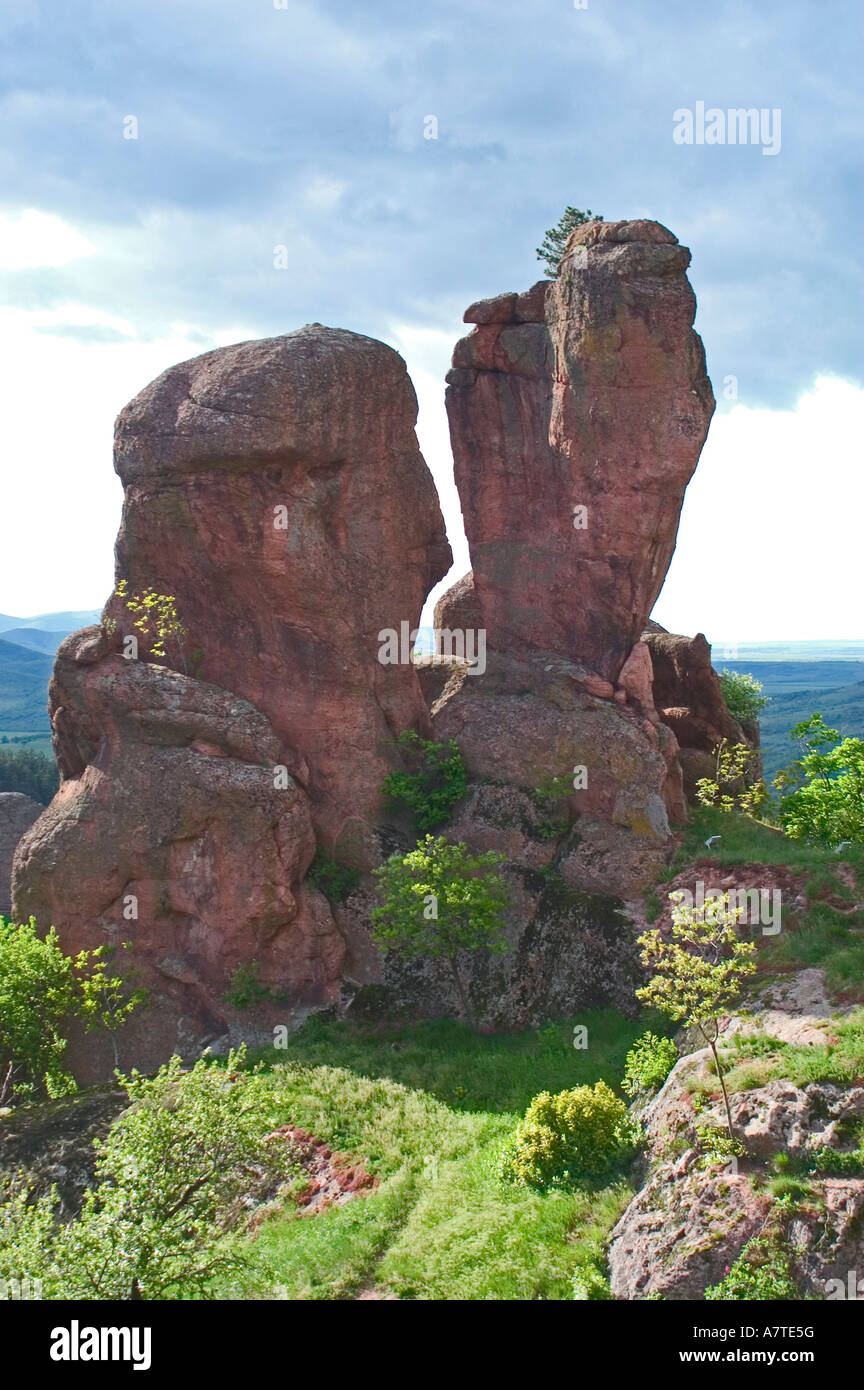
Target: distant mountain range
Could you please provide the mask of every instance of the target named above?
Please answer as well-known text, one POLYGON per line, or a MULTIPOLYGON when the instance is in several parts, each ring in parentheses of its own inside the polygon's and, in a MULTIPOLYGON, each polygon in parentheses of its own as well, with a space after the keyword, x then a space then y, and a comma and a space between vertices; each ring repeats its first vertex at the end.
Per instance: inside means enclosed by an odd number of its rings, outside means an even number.
POLYGON ((28 618, 0 614, 0 733, 48 732, 50 728, 47 711, 47 688, 57 647, 69 633, 97 622, 102 614, 100 609, 48 613, 28 618))

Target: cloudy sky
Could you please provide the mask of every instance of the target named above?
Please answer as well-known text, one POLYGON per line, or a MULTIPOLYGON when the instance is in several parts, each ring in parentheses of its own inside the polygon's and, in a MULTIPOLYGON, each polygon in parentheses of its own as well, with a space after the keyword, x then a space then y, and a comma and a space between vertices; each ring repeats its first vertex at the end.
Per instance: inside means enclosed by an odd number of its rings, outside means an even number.
POLYGON ((110 464, 112 420, 125 401, 168 365, 216 345, 283 332, 312 320, 381 337, 404 353, 421 402, 420 438, 441 490, 460 575, 468 566, 443 414, 443 378, 465 305, 480 296, 529 286, 541 273, 533 250, 568 202, 612 218, 653 217, 668 225, 693 252, 691 275, 719 409, 683 514, 678 550, 655 616, 668 627, 728 641, 864 637, 860 600, 864 380, 862 376, 862 24, 858 0, 782 0, 697 4, 690 0, 308 0, 77 0, 69 6, 18 0, 0 14, 3 146, 0 150, 0 506, 3 546, 0 612, 20 615, 101 605, 109 590, 121 491, 110 464), (676 113, 752 106, 772 114, 770 144, 676 143, 676 113))

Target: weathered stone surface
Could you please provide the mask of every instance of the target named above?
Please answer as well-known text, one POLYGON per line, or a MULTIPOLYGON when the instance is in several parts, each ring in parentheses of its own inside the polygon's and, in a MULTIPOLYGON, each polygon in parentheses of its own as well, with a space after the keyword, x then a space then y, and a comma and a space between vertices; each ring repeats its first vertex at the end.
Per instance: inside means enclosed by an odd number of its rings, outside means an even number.
POLYGON ((472 307, 468 315, 480 325, 456 346, 447 397, 456 476, 471 554, 476 602, 491 648, 523 654, 544 649, 582 662, 608 681, 616 681, 660 591, 673 549, 684 490, 696 465, 714 406, 700 339, 692 330, 696 302, 685 274, 690 255, 665 228, 650 222, 590 224, 575 231, 556 280, 512 304, 511 321, 504 321, 510 295, 472 307), (574 507, 587 507, 587 527, 576 529, 574 507), (527 321, 542 302, 545 322, 527 321))
MULTIPOLYGON (((382 779, 398 763, 394 737, 403 729, 422 726, 426 714, 415 672, 409 663, 381 664, 379 631, 417 625, 426 595, 451 561, 435 487, 415 440, 416 398, 401 357, 385 344, 357 334, 313 324, 282 337, 238 344, 172 367, 129 403, 117 420, 115 466, 126 488, 123 518, 117 545, 117 572, 134 592, 149 587, 176 596, 190 671, 249 700, 268 717, 281 742, 290 746, 298 776, 309 794, 317 829, 329 846, 338 842, 348 816, 374 824, 382 779)), ((116 600, 109 609, 123 630, 130 630, 130 617, 116 600)), ((183 666, 175 649, 171 664, 183 666)))
POLYGON ((8 915, 11 904, 11 872, 14 853, 18 843, 25 832, 39 816, 44 808, 38 803, 21 793, 7 792, 0 794, 0 914, 8 915))
POLYGON ((492 653, 483 676, 464 675, 452 683, 434 707, 433 724, 436 738, 456 739, 470 777, 505 783, 531 793, 551 778, 563 778, 571 785, 577 767, 587 770, 587 786, 573 792, 578 839, 562 860, 561 873, 573 889, 625 896, 651 881, 665 859, 670 833, 667 799, 678 809, 674 740, 661 739, 655 726, 628 707, 591 693, 595 677, 582 666, 549 653, 537 653, 527 660, 492 653))
MULTIPOLYGON (((722 1130, 726 1117, 720 1095, 697 1117, 685 1086, 695 1072, 705 1078, 709 1051, 705 1049, 680 1059, 656 1098, 641 1114, 647 1161, 646 1181, 612 1232, 609 1249, 610 1285, 615 1298, 631 1300, 659 1295, 670 1301, 703 1299, 705 1288, 721 1280, 750 1238, 764 1233, 768 1216, 780 1216, 764 1186, 765 1164, 781 1152, 800 1160, 827 1146, 839 1151, 849 1147, 848 1129, 864 1115, 864 1087, 819 1083, 798 1087, 784 1080, 771 1080, 764 1086, 730 1096, 733 1123, 748 1152, 735 1166, 707 1158, 700 1150, 697 1126, 706 1123, 722 1130)), ((840 1278, 845 1288, 847 1270, 860 1268, 864 1254, 864 1179, 816 1177, 811 1179, 812 1196, 782 1223, 782 1243, 801 1297, 826 1298, 829 1280, 840 1278)))
POLYGON ((758 748, 759 736, 758 723, 744 727, 729 714, 718 677, 712 665, 710 645, 701 632, 692 638, 670 633, 653 626, 643 632, 641 643, 648 649, 653 667, 652 686, 654 703, 661 720, 676 736, 680 748, 679 759, 683 770, 686 793, 693 797, 698 779, 715 774, 713 751, 724 737, 732 744, 748 742, 758 748))
MULTIPOLYGON (((307 796, 289 774, 273 775, 286 762, 279 740, 265 715, 230 692, 149 663, 109 655, 90 661, 98 628, 66 638, 58 653, 49 696, 65 775, 58 794, 18 845, 13 870, 13 912, 57 925, 65 950, 132 943, 132 967, 118 960, 122 972, 150 991, 150 1001, 119 1034, 120 1060, 144 1067, 162 1062, 174 1049, 187 1056, 228 1029, 234 1014, 223 998, 236 968, 257 962, 263 988, 289 996, 277 1011, 281 1019, 335 997, 345 947, 324 897, 302 881, 316 848, 307 796)), ((90 1041, 83 1079, 109 1074, 113 1060, 90 1041)))

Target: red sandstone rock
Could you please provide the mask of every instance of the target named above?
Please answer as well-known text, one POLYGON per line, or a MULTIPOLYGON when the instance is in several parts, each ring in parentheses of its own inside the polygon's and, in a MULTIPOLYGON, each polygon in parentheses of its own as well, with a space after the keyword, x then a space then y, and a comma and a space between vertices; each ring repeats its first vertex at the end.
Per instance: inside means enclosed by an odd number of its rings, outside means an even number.
POLYGON ((131 941, 135 982, 148 988, 152 999, 120 1035, 121 1056, 146 1067, 226 1029, 233 1014, 222 999, 236 967, 258 962, 262 985, 289 993, 295 1008, 334 998, 345 948, 325 898, 302 882, 316 848, 307 796, 290 776, 273 776, 284 763, 280 742, 265 716, 228 691, 148 663, 110 655, 97 663, 85 661, 97 629, 66 638, 58 653, 49 696, 55 725, 61 725, 64 779, 56 797, 19 843, 13 867, 13 912, 58 927, 65 951, 131 941))
POLYGON ((476 603, 491 648, 509 652, 552 651, 579 661, 613 683, 640 634, 661 587, 673 551, 684 490, 699 457, 714 406, 701 341, 692 329, 696 301, 685 275, 691 254, 659 223, 590 223, 574 232, 555 282, 543 282, 512 302, 510 294, 475 305, 465 315, 480 325, 456 346, 447 395, 455 471, 471 553, 476 603))
MULTIPOLYGON (((117 572, 135 592, 150 586, 176 597, 191 671, 248 699, 268 717, 309 794, 317 828, 327 842, 360 841, 379 813, 379 786, 398 761, 394 739, 402 729, 421 726, 426 712, 411 664, 382 665, 379 631, 417 625, 426 595, 452 562, 435 487, 415 440, 416 399, 401 357, 386 345, 354 333, 311 325, 284 336, 220 349, 169 369, 126 407, 117 420, 115 466, 126 487, 123 520, 117 546, 117 572)), ((129 616, 115 600, 109 612, 129 631, 129 616)))
POLYGON ((642 644, 650 651, 653 668, 653 696, 660 718, 675 735, 680 747, 679 760, 682 766, 687 794, 693 796, 697 780, 714 774, 714 750, 723 738, 734 744, 748 742, 758 747, 759 734, 758 723, 745 729, 729 714, 717 674, 711 665, 711 647, 702 633, 692 638, 666 632, 653 626, 643 633, 642 644))

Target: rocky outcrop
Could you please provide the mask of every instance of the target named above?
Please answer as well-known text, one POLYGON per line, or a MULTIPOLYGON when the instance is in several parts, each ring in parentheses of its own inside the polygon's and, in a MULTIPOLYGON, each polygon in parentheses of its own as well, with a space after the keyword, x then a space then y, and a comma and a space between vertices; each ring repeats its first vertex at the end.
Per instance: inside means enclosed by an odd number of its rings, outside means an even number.
POLYGON ((464 317, 478 326, 456 345, 447 396, 455 472, 471 554, 476 607, 490 647, 522 655, 540 649, 578 660, 613 683, 640 634, 659 593, 673 552, 683 494, 696 465, 714 408, 701 341, 692 328, 696 301, 686 276, 690 254, 667 229, 652 221, 586 224, 573 232, 556 281, 471 306, 464 317))
POLYGON ((0 794, 0 914, 8 914, 11 906, 11 874, 14 852, 21 838, 45 808, 22 793, 6 792, 0 794))
MULTIPOLYGON (((658 1094, 639 1115, 644 1138, 642 1185, 611 1234, 608 1256, 611 1292, 618 1299, 702 1300, 706 1287, 720 1282, 753 1236, 778 1240, 801 1298, 832 1297, 832 1279, 846 1289, 848 1271, 864 1268, 864 1177, 826 1175, 811 1167, 814 1156, 854 1152, 856 1133, 864 1117, 864 1085, 817 1081, 797 1085, 782 1077, 730 1094, 731 1119, 744 1151, 735 1161, 712 1156, 705 1143, 705 1131, 724 1132, 725 1114, 708 1048, 681 1057, 658 1094), (768 1184, 778 1154, 789 1172, 807 1177, 788 1212, 776 1205, 768 1184), (694 1106, 693 1093, 703 1092, 701 1106, 694 1106)), ((747 1057, 746 1037, 753 1034, 802 1047, 836 1043, 837 1012, 828 1004, 822 972, 808 968, 769 987, 754 1014, 731 1019, 725 1036, 741 1035, 739 1061, 747 1057)))
POLYGON ((65 949, 132 942, 135 982, 149 990, 150 1006, 132 1017, 121 1038, 122 1058, 143 1067, 244 1029, 225 993, 239 968, 253 972, 257 1021, 288 1021, 338 997, 346 947, 325 897, 304 880, 319 841, 338 858, 366 867, 379 862, 380 783, 401 762, 396 741, 403 728, 427 728, 427 713, 409 653, 385 638, 416 627, 426 594, 451 563, 437 496, 414 434, 416 400, 402 360, 391 348, 359 335, 314 325, 282 337, 219 350, 169 369, 124 409, 117 422, 115 464, 126 488, 116 570, 133 601, 148 590, 171 599, 183 631, 163 633, 115 595, 100 626, 71 636, 58 651, 49 700, 61 783, 59 794, 17 848, 13 886, 16 913, 57 923, 65 949))
POLYGON ((287 994, 296 1010, 334 998, 345 948, 324 897, 302 881, 316 849, 308 796, 285 770, 280 743, 265 715, 223 688, 148 663, 100 653, 98 627, 67 638, 59 649, 50 697, 64 777, 57 796, 19 844, 12 873, 15 914, 57 924, 66 951, 131 942, 134 982, 150 992, 149 1007, 135 1015, 119 1037, 123 1058, 131 1056, 139 1066, 163 1061, 166 1047, 185 1054, 225 1031, 231 1012, 223 998, 238 967, 255 965, 263 991, 287 994))
POLYGON ((683 493, 697 461, 714 407, 700 340, 692 328, 696 303, 685 274, 691 254, 656 222, 590 223, 572 234, 556 280, 470 306, 464 318, 477 326, 457 344, 448 378, 447 403, 455 467, 473 569, 437 603, 435 629, 477 628, 486 634, 486 674, 455 672, 431 707, 437 736, 457 738, 470 775, 531 790, 550 777, 571 778, 581 768, 573 797, 579 843, 561 854, 561 871, 573 889, 627 896, 639 892, 656 873, 668 850, 672 824, 686 816, 676 740, 657 715, 650 650, 639 639, 672 557, 683 493))
MULTIPOLYGON (((380 782, 398 762, 394 740, 401 730, 422 725, 426 709, 409 660, 381 661, 382 631, 417 627, 426 595, 452 563, 436 492, 414 435, 417 401, 401 357, 384 344, 357 334, 313 324, 282 337, 220 349, 169 369, 121 411, 116 428, 115 466, 126 491, 117 549, 117 572, 134 592, 149 587, 176 597, 189 672, 247 699, 269 719, 296 776, 308 793, 318 834, 346 857, 370 858, 362 843, 378 815, 380 782)), ((131 631, 129 615, 116 600, 108 610, 124 631, 131 631)))
POLYGON ((758 723, 744 728, 729 714, 717 674, 712 665, 710 645, 701 632, 692 638, 666 632, 655 625, 643 632, 641 644, 649 651, 653 670, 652 678, 653 700, 662 722, 676 735, 687 794, 692 796, 698 779, 714 774, 714 750, 723 738, 733 744, 748 742, 758 747, 759 735, 758 723))

